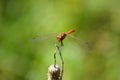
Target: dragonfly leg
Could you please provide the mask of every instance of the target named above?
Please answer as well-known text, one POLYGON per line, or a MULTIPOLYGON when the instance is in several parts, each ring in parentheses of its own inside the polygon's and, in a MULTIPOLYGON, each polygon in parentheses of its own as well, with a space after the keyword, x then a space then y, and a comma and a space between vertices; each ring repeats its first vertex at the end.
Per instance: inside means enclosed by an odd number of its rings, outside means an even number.
POLYGON ((64 46, 63 41, 61 41, 60 45, 63 46, 64 46))

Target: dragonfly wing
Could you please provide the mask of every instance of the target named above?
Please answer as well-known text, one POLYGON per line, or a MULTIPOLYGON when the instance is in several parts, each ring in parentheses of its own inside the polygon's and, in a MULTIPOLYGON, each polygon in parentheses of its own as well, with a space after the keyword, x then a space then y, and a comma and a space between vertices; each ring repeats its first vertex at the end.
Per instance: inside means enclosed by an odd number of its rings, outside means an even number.
POLYGON ((50 34, 42 36, 36 36, 32 38, 32 41, 34 42, 38 41, 36 42, 46 40, 48 39, 56 36, 56 33, 51 33, 53 34, 50 34))
POLYGON ((89 51, 91 50, 91 49, 88 43, 85 41, 72 35, 67 35, 69 36, 73 39, 77 41, 78 45, 79 44, 85 48, 89 51))

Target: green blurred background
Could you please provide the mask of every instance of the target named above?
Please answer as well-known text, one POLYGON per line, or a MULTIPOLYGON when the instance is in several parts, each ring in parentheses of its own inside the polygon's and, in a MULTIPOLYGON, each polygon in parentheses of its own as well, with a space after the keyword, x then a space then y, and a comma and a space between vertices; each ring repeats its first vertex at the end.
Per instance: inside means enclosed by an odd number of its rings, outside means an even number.
MULTIPOLYGON (((67 38, 64 41, 64 47, 62 48, 62 52, 65 64, 64 74, 63 76, 63 80, 120 80, 120 23, 120 0, 0 0, 0 80, 47 80, 47 72, 48 68, 53 62, 53 55, 55 47, 56 37, 52 33, 58 33, 62 31, 67 31, 71 29, 75 29, 77 31, 73 35, 85 41, 89 44, 91 50, 89 52, 87 49, 81 42, 78 42, 73 39, 67 38), (37 36, 43 36, 43 37, 36 40, 32 40, 32 38, 37 36), (44 36, 50 37, 50 38, 44 40, 44 36)), ((60 67, 60 60, 57 54, 57 62, 60 67)))

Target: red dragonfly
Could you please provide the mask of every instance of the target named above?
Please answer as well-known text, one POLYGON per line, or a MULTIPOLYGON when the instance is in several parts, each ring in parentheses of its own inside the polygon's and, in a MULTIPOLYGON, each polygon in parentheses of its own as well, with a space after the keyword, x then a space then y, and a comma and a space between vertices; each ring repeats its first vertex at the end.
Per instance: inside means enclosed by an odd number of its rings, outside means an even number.
MULTIPOLYGON (((63 40, 68 36, 69 36, 74 39, 79 43, 77 44, 81 44, 81 45, 85 47, 83 48, 87 48, 89 50, 90 49, 88 45, 85 41, 71 35, 70 34, 76 31, 73 29, 72 29, 66 32, 62 32, 58 34, 56 38, 58 43, 60 43, 61 46, 63 46, 63 40)), ((39 37, 35 37, 32 39, 35 39, 36 41, 36 39, 40 40, 44 40, 49 38, 50 37, 52 36, 50 35, 51 36, 46 35, 48 36, 39 37), (39 38, 40 39, 38 39, 38 38, 39 38)))

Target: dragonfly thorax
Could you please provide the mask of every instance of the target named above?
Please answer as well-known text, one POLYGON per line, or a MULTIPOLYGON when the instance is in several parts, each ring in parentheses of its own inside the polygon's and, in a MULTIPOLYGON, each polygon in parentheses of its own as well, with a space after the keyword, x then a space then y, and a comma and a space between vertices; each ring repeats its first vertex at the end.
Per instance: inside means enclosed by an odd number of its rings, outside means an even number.
POLYGON ((57 36, 57 40, 58 42, 62 42, 63 40, 67 35, 67 34, 63 32, 61 33, 57 36))

